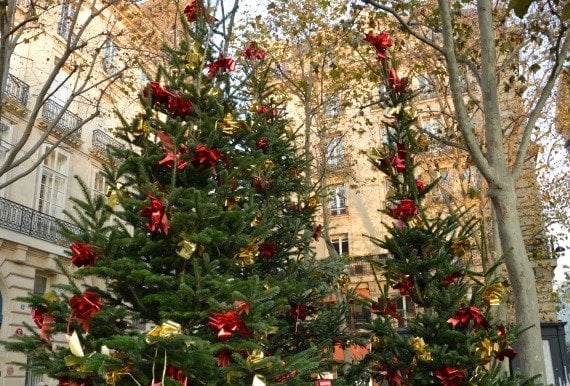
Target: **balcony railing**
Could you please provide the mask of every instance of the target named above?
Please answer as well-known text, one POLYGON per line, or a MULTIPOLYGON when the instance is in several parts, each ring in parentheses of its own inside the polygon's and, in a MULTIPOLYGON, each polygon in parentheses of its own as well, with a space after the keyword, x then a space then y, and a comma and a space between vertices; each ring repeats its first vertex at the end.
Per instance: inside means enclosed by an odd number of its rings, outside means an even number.
POLYGON ((363 261, 354 261, 349 264, 348 270, 349 274, 349 275, 353 276, 360 275, 372 275, 373 271, 371 266, 369 262, 363 261))
POLYGON ((330 215, 333 216, 337 216, 344 215, 348 214, 348 210, 346 206, 341 206, 343 207, 331 207, 330 210, 330 215))
MULTIPOLYGON (((59 120, 55 125, 56 128, 60 130, 63 135, 65 135, 71 132, 81 125, 82 121, 80 117, 66 110, 63 113, 59 120)), ((46 121, 53 123, 64 107, 52 100, 47 100, 43 108, 42 116, 46 121)), ((81 136, 81 128, 77 129, 79 130, 74 131, 72 135, 78 138, 82 137, 81 136)))
POLYGON ((68 241, 61 236, 60 231, 61 227, 59 221, 75 233, 79 234, 79 228, 72 224, 59 220, 54 217, 32 209, 28 207, 0 197, 0 227, 11 230, 63 246, 68 246, 68 241))
POLYGON ((13 98, 19 103, 24 106, 28 105, 27 104, 29 92, 29 85, 23 81, 9 73, 8 75, 4 89, 4 94, 13 98))
POLYGON ((94 149, 102 153, 102 154, 106 154, 108 146, 111 146, 119 148, 124 148, 124 144, 107 134, 103 130, 97 129, 93 131, 92 141, 92 145, 94 149))

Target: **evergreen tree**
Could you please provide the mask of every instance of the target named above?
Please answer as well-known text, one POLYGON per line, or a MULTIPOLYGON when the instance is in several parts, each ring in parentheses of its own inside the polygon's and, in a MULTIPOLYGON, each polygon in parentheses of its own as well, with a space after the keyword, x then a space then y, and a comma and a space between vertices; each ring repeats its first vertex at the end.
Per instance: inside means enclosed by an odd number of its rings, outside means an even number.
POLYGON ((31 360, 27 368, 59 380, 59 385, 120 385, 315 384, 315 375, 331 369, 334 343, 345 342, 341 326, 346 310, 323 302, 337 283, 344 264, 334 259, 316 260, 310 246, 313 237, 313 217, 317 202, 303 176, 304 163, 295 150, 295 136, 287 127, 286 115, 280 104, 273 99, 266 79, 270 67, 264 63, 265 52, 253 42, 246 45, 238 62, 217 49, 211 38, 216 21, 196 0, 185 8, 183 22, 188 37, 177 47, 164 50, 170 60, 141 94, 141 113, 114 131, 128 146, 109 149, 112 162, 105 171, 110 190, 107 197, 91 197, 84 183, 85 199, 73 199, 77 211, 69 214, 80 229, 78 235, 69 231, 71 263, 59 262, 70 281, 43 296, 28 296, 34 322, 27 333, 3 344, 10 350, 24 352, 31 360), (61 334, 67 335, 69 345, 61 344, 61 334), (236 75, 236 66, 243 69, 241 78, 236 75))
POLYGON ((373 149, 368 153, 372 163, 390 179, 392 188, 386 213, 394 219, 393 224, 386 224, 388 235, 385 239, 373 239, 375 243, 388 251, 391 256, 383 262, 371 261, 381 289, 381 296, 377 301, 369 300, 367 304, 376 316, 365 334, 371 334, 371 350, 351 372, 355 379, 363 381, 369 378, 390 385, 517 385, 516 380, 499 372, 497 361, 515 357, 516 353, 510 344, 518 331, 491 322, 491 308, 502 300, 503 284, 492 271, 483 274, 475 272, 463 258, 469 247, 477 223, 464 212, 430 216, 422 204, 424 198, 438 182, 427 184, 415 177, 427 148, 427 140, 418 128, 416 114, 412 104, 416 93, 411 91, 408 78, 400 78, 396 69, 397 61, 387 52, 392 43, 388 33, 367 34, 365 40, 375 47, 379 64, 378 72, 383 80, 381 102, 386 118, 387 139, 382 149, 373 149), (397 302, 404 297, 415 304, 417 314, 406 319, 407 328, 400 328, 402 316, 397 310, 397 302))

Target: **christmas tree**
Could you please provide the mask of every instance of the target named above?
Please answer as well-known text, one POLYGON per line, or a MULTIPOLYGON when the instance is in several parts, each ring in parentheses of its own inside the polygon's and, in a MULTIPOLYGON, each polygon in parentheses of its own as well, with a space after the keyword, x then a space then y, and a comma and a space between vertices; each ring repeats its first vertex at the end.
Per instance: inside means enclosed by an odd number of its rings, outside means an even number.
POLYGON ((387 140, 380 149, 373 149, 368 153, 372 163, 390 179, 391 187, 386 213, 393 218, 393 224, 387 224, 388 236, 384 239, 374 239, 375 243, 388 251, 391 257, 382 262, 371 261, 381 289, 381 298, 368 300, 367 305, 376 316, 365 332, 371 336, 371 349, 361 362, 351 370, 355 379, 365 381, 370 378, 388 385, 513 385, 518 384, 513 378, 500 373, 498 362, 516 355, 511 343, 518 331, 491 322, 492 307, 498 305, 502 298, 503 284, 494 272, 478 273, 462 259, 469 247, 477 223, 465 212, 429 216, 422 203, 425 198, 438 182, 427 184, 415 176, 421 168, 421 159, 428 149, 428 142, 417 126, 418 122, 412 103, 417 93, 412 91, 408 79, 398 74, 396 59, 387 52, 393 41, 385 31, 379 34, 369 33, 364 39, 376 49, 379 75, 383 80, 381 102, 386 118, 387 140), (403 321, 396 304, 404 300, 415 305, 416 315, 403 321))
POLYGON ((114 131, 128 146, 109 150, 111 162, 105 170, 109 195, 92 197, 83 183, 85 198, 73 200, 77 211, 69 214, 81 232, 68 232, 71 261, 59 263, 69 282, 44 295, 26 297, 33 310, 28 333, 4 343, 8 350, 25 352, 31 360, 25 367, 58 380, 60 385, 103 385, 278 384, 313 385, 321 372, 331 371, 333 346, 345 340, 341 325, 346 311, 341 305, 322 302, 337 285, 344 264, 336 259, 316 260, 310 244, 318 235, 312 219, 318 202, 303 175, 304 161, 296 155, 294 133, 287 129, 286 115, 280 104, 272 98, 264 49, 251 42, 233 59, 213 42, 216 26, 221 24, 196 0, 183 9, 186 37, 177 48, 164 49, 170 60, 141 93, 141 113, 114 131))

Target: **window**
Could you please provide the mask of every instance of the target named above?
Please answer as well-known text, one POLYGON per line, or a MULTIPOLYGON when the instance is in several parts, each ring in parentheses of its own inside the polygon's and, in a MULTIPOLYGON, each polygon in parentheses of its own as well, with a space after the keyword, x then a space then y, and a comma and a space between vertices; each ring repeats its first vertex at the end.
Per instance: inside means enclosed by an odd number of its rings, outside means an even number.
POLYGON ((345 151, 342 137, 339 136, 332 139, 329 143, 327 147, 327 166, 330 168, 338 168, 342 166, 345 159, 345 151))
POLYGON ((275 66, 275 75, 279 78, 281 78, 287 75, 287 67, 285 63, 281 63, 277 62, 275 66))
POLYGON ((71 26, 75 15, 74 10, 71 4, 67 3, 63 3, 59 21, 58 26, 58 33, 62 38, 67 39, 71 31, 71 26))
POLYGON ((332 236, 331 238, 331 242, 334 248, 339 255, 348 255, 349 253, 349 244, 348 235, 346 234, 341 234, 343 235, 332 236))
POLYGON ((110 75, 114 74, 116 71, 116 59, 117 47, 111 40, 107 40, 104 44, 103 64, 103 68, 106 73, 110 75))
POLYGON ((107 191, 107 187, 106 180, 102 172, 103 171, 97 170, 94 175, 93 186, 93 196, 102 195, 106 195, 107 191))
POLYGON ((60 149, 54 149, 44 160, 40 169, 40 176, 38 200, 38 211, 53 216, 60 218, 62 217, 65 204, 66 191, 69 157, 60 149))
MULTIPOLYGON (((10 127, 4 123, 0 123, 0 166, 3 165, 7 154, 10 148, 10 144, 8 140, 10 133, 10 127)), ((5 180, 5 176, 0 176, 0 183, 5 180)), ((0 198, 2 195, 3 189, 0 189, 0 198)))
POLYGON ((50 95, 49 99, 54 101, 58 103, 62 107, 67 102, 71 95, 71 83, 70 74, 64 71, 60 71, 56 76, 51 86, 49 91, 50 95))
POLYGON ((372 268, 369 262, 364 260, 361 258, 354 258, 350 263, 348 268, 349 270, 349 274, 354 276, 355 275, 370 275, 373 273, 372 268))
POLYGON ((146 87, 149 83, 149 79, 147 74, 144 69, 141 69, 140 74, 140 82, 143 87, 146 87))
MULTIPOLYGON (((27 369, 25 375, 25 386, 36 386, 40 384, 42 384, 43 379, 43 375, 39 374, 35 374, 30 370, 32 369, 27 369)), ((31 356, 27 356, 27 362, 28 366, 33 364, 33 360, 31 356)))
POLYGON ((426 99, 433 98, 437 96, 436 89, 436 79, 434 76, 425 74, 427 75, 420 75, 416 77, 418 85, 418 89, 420 92, 419 96, 426 99))
POLYGON ((35 294, 42 295, 46 293, 47 289, 48 281, 48 277, 44 275, 36 273, 34 280, 34 286, 33 293, 35 294))
POLYGON ((352 303, 350 306, 350 325, 351 329, 358 329, 371 322, 371 311, 367 308, 365 308, 362 304, 352 303))
POLYGON ((331 118, 336 117, 340 114, 340 99, 337 94, 333 96, 327 96, 325 99, 325 115, 327 118, 331 118))
POLYGON ((340 185, 341 186, 336 186, 331 189, 331 193, 329 205, 331 215, 340 215, 347 214, 346 199, 346 192, 344 186, 340 185))
POLYGON ((409 296, 403 296, 397 299, 397 311, 401 318, 398 322, 398 327, 406 327, 408 319, 413 318, 416 314, 416 306, 410 298, 409 296))

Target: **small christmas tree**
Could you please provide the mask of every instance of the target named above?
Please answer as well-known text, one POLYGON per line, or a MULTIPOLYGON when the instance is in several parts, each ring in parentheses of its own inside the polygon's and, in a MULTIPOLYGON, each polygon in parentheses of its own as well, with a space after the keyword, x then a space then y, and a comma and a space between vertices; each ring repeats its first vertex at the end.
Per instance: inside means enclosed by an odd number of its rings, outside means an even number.
POLYGON ((245 47, 238 63, 224 52, 218 52, 210 37, 217 22, 196 0, 185 8, 183 23, 189 36, 178 47, 165 50, 171 61, 141 93, 141 113, 115 131, 128 147, 110 149, 111 165, 106 169, 109 197, 91 197, 83 184, 86 199, 73 199, 78 213, 70 214, 81 233, 68 232, 72 269, 62 262, 60 266, 71 281, 42 296, 29 296, 33 319, 38 328, 28 327, 29 333, 4 343, 8 350, 25 352, 31 360, 27 368, 59 380, 59 385, 122 385, 315 384, 316 375, 331 368, 334 344, 345 341, 340 328, 346 311, 338 305, 323 302, 337 283, 343 264, 335 259, 316 260, 310 246, 313 236, 313 217, 317 202, 303 176, 304 162, 296 155, 294 134, 288 130, 285 113, 272 97, 266 78, 269 67, 264 64, 265 51, 252 42, 245 47), (53 344, 65 333, 69 344, 53 344), (241 78, 233 75, 237 66, 243 69, 241 78), (79 285, 81 281, 101 284, 79 285))
POLYGON ((386 211, 394 220, 393 224, 386 224, 389 235, 383 240, 375 239, 376 244, 389 251, 390 257, 383 263, 371 261, 382 290, 378 301, 369 300, 367 304, 376 316, 367 333, 371 333, 371 350, 352 371, 354 378, 363 381, 369 378, 391 385, 516 385, 515 380, 500 373, 496 362, 517 355, 510 344, 516 332, 490 322, 490 309, 501 301, 503 287, 499 281, 491 279, 491 272, 480 274, 474 273, 462 259, 469 247, 475 223, 465 212, 440 215, 434 218, 428 216, 422 204, 423 199, 437 183, 426 184, 414 175, 427 148, 427 142, 416 125, 417 121, 412 102, 416 93, 411 91, 408 78, 400 78, 397 72, 397 61, 386 52, 392 44, 390 36, 384 32, 380 34, 367 34, 365 39, 376 49, 380 76, 383 81, 381 100, 387 119, 387 140, 382 149, 372 149, 369 154, 372 163, 390 178, 392 188, 388 200, 390 204, 386 211), (397 328, 402 316, 397 310, 397 302, 404 297, 415 304, 417 315, 406 320, 407 328, 397 328))

